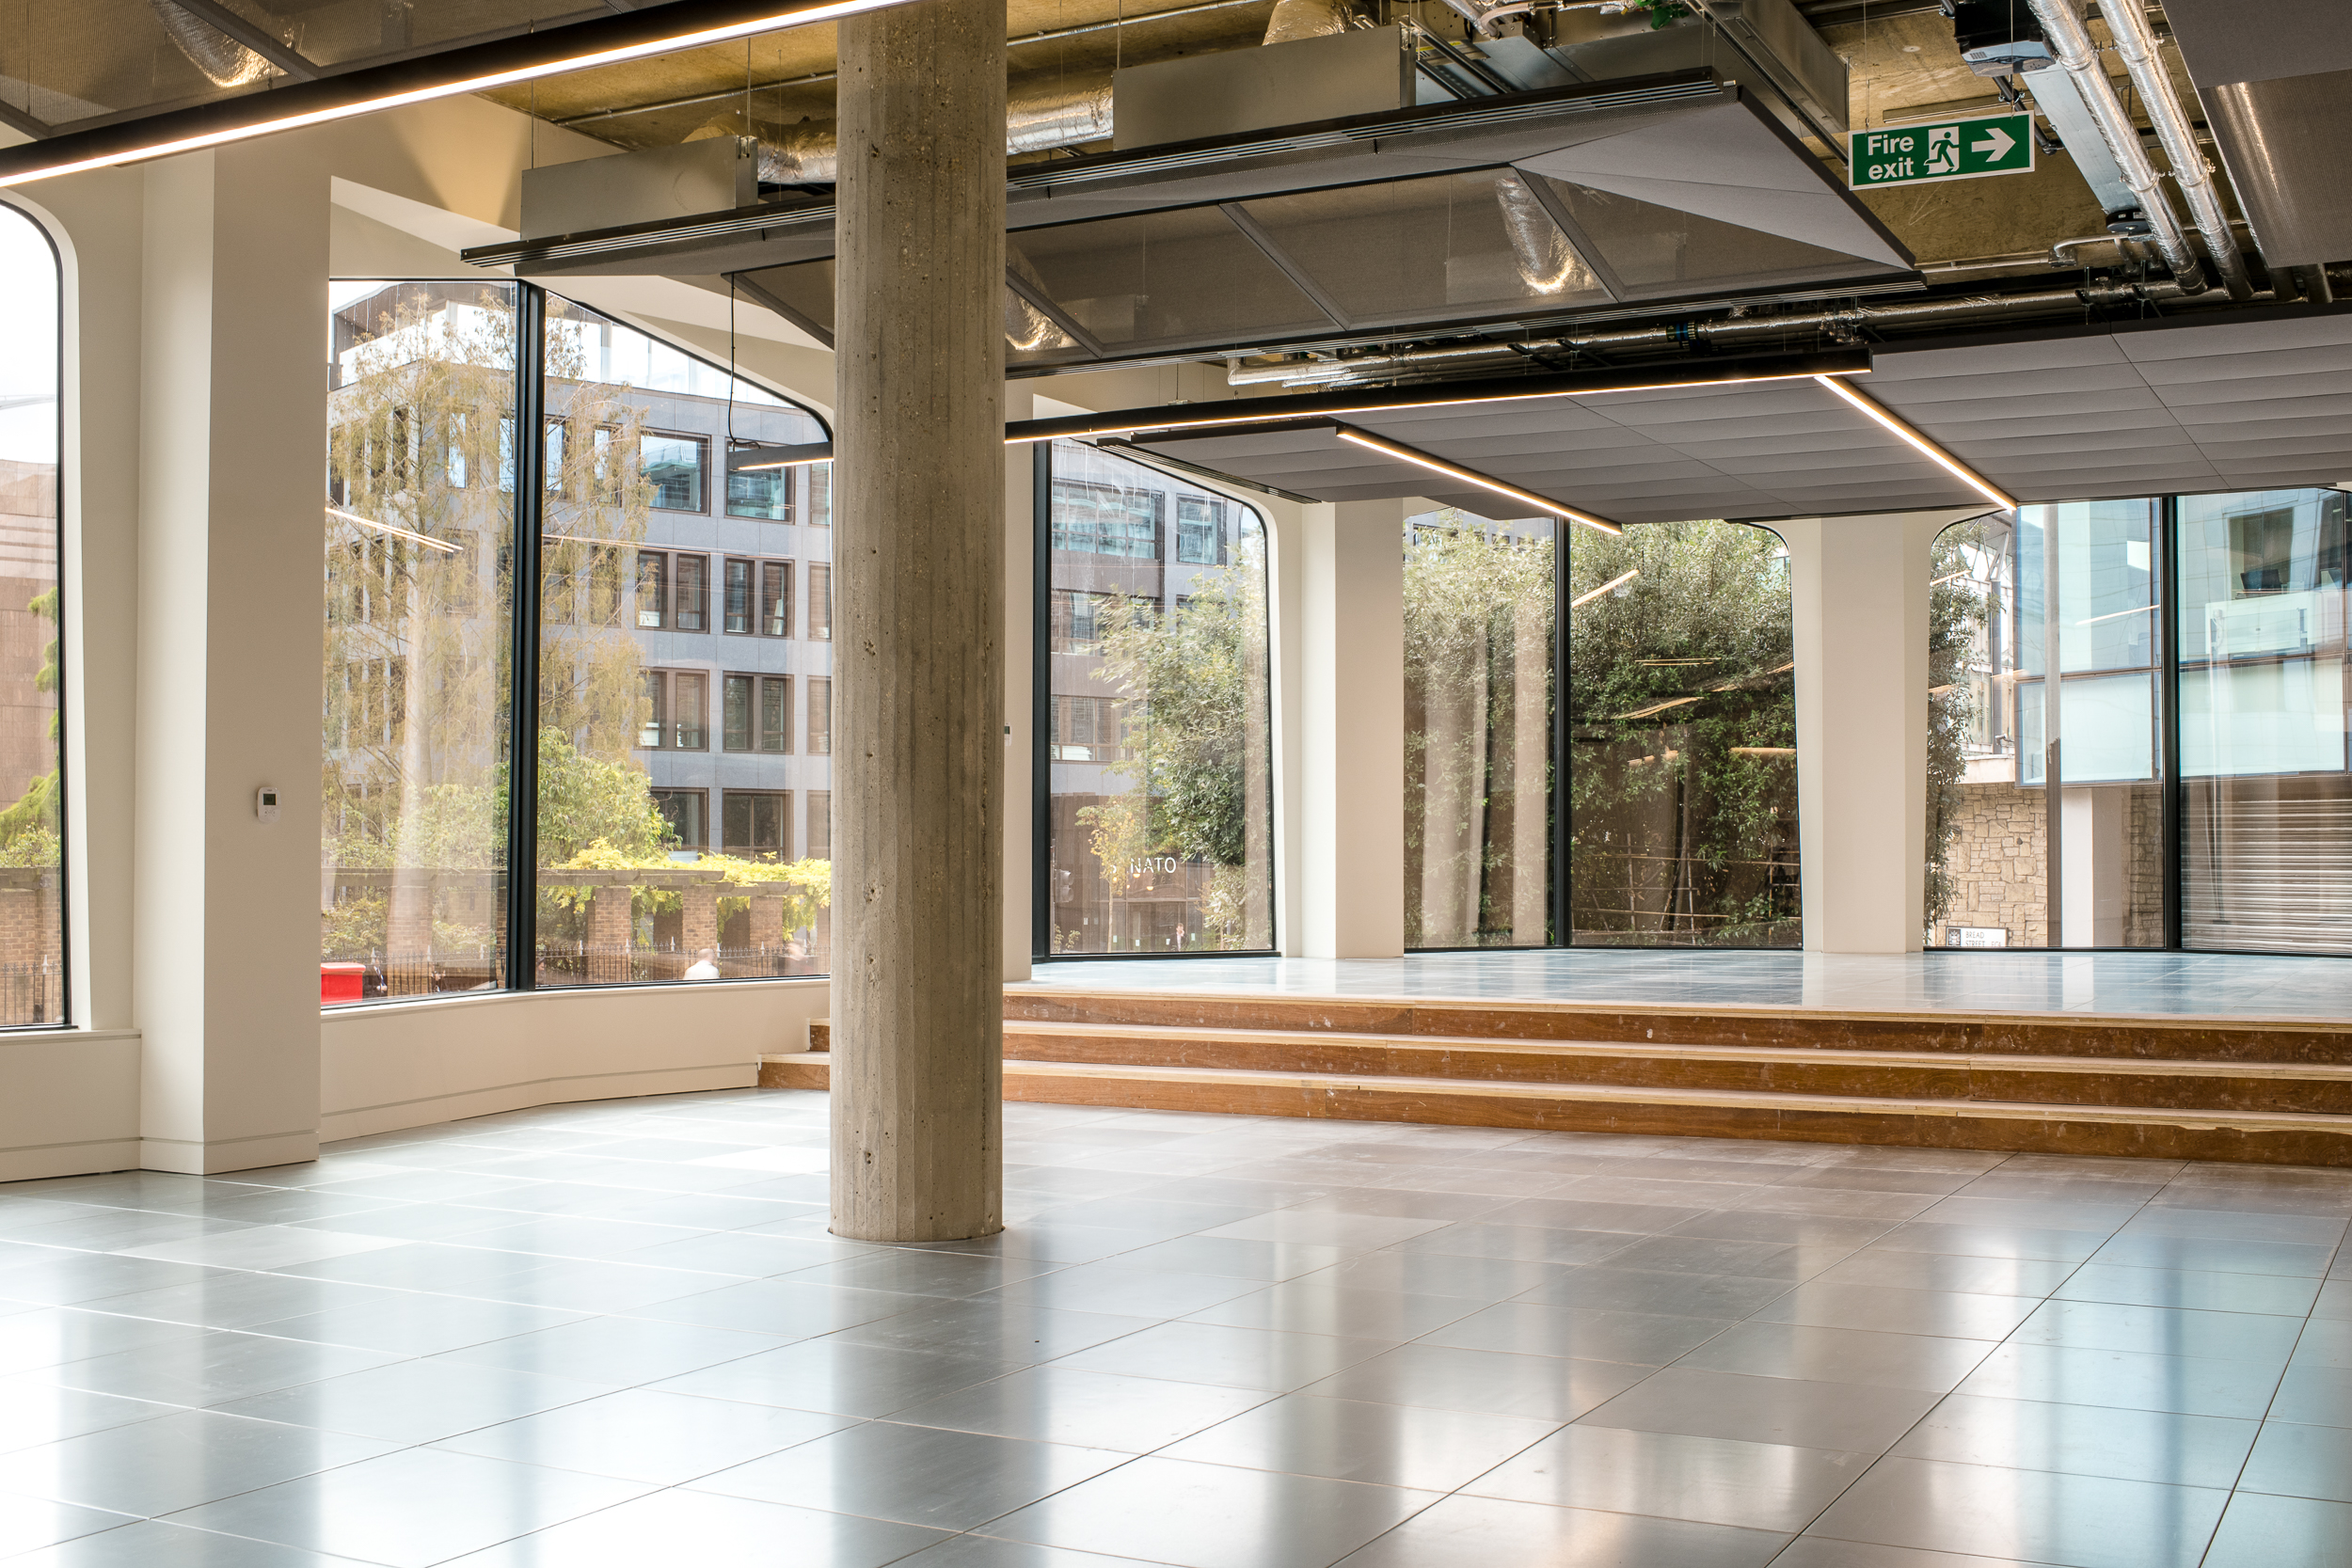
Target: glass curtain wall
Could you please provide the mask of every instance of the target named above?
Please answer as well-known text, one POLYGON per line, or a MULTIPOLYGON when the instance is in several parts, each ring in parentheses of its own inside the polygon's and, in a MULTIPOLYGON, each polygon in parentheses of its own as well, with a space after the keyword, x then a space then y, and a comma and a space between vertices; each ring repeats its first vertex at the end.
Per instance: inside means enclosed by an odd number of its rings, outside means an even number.
POLYGON ((1792 947, 1802 944, 1792 607, 1786 549, 1775 533, 1745 524, 1704 521, 1640 526, 1616 537, 1573 529, 1567 546, 1568 942, 1595 946, 1792 947))
POLYGON ((1184 479, 1078 442, 1053 442, 1039 460, 1042 627, 1040 773, 1047 792, 1038 951, 1048 954, 1155 954, 1269 949, 1274 943, 1265 529, 1255 510, 1184 479))
POLYGON ((1947 946, 2160 947, 2165 945, 2160 628, 2157 618, 2159 506, 2144 499, 2039 506, 1953 526, 1938 538, 1931 573, 1927 944, 1947 946), (2054 835, 2049 804, 2054 776, 2058 806, 2054 835))
POLYGON ((65 921, 62 850, 62 690, 58 503, 60 271, 47 237, 21 212, 0 203, 0 1027, 66 1023, 65 921))
POLYGON ((657 340, 521 284, 361 282, 334 285, 325 563, 325 805, 322 853, 322 1001, 453 990, 823 972, 830 897, 830 475, 824 467, 729 471, 731 442, 811 443, 825 434, 806 411, 657 340), (534 933, 521 975, 508 954, 509 865, 532 865, 534 933), (510 819, 509 770, 517 729, 532 741, 538 789, 523 820, 510 819), (538 645, 535 704, 519 727, 513 713, 517 619, 538 645), (536 524, 536 574, 523 569, 517 529, 536 524), (518 439, 517 418, 535 420, 537 441, 518 439))
POLYGON ((325 558, 321 999, 325 1002, 498 988, 504 983, 509 656, 513 608, 511 421, 515 399, 516 286, 510 284, 364 282, 333 286, 325 558))
POLYGON ((1404 536, 1406 944, 1420 949, 1546 945, 1552 938, 1551 789, 1556 524, 1548 518, 1498 522, 1452 508, 1407 517, 1404 536))
POLYGON ((2184 944, 2202 948, 2341 954, 2352 951, 2352 780, 2346 752, 2345 599, 2352 497, 2335 490, 2292 490, 2182 499, 2178 503, 2179 768, 2183 776, 2181 895, 2184 944))

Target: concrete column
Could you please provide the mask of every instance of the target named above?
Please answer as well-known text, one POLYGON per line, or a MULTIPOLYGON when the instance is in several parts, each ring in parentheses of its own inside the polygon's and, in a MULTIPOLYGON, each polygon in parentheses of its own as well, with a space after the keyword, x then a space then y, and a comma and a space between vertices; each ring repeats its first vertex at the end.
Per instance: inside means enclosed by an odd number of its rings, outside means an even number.
POLYGON ((1943 528, 1980 511, 1942 511, 1791 520, 1772 525, 1788 544, 1792 580, 1804 942, 1806 951, 1896 954, 1919 951, 1923 937, 1926 814, 1928 570, 1932 542, 1943 528))
POLYGON ((142 1163, 151 1168, 209 1173, 273 1165, 315 1157, 319 1080, 318 902, 321 650, 318 616, 290 611, 319 599, 329 180, 281 141, 262 141, 161 161, 144 171, 140 384, 135 940, 135 1010, 142 1044, 142 1163), (280 792, 278 821, 257 820, 255 791, 266 784, 280 792))
POLYGON ((835 512, 835 959, 834 967, 833 1230, 850 1238, 898 1242, 971 1238, 1001 1230, 1001 990, 1004 970, 1005 473, 1003 395, 1005 0, 926 0, 840 24, 835 512))
POLYGON ((1308 506, 1301 522, 1300 702, 1302 795, 1299 811, 1301 956, 1316 958, 1393 958, 1402 955, 1404 939, 1404 708, 1402 531, 1406 502, 1386 500, 1308 506))

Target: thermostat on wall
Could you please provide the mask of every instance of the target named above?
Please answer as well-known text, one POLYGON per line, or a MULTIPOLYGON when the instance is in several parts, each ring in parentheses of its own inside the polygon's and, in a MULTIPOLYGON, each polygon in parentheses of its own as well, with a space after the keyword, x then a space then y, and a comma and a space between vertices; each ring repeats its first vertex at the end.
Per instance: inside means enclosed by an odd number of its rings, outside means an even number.
POLYGON ((279 793, 274 786, 262 786, 256 791, 256 817, 262 823, 274 823, 279 816, 279 793))

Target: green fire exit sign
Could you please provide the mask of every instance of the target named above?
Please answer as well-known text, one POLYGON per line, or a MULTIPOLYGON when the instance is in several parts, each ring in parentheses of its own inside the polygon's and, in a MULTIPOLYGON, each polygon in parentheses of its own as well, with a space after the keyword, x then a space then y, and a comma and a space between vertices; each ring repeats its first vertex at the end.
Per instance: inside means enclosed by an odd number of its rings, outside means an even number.
POLYGON ((1863 188, 2031 172, 2035 150, 2030 115, 2016 114, 1886 127, 1850 133, 1849 187, 1863 188))

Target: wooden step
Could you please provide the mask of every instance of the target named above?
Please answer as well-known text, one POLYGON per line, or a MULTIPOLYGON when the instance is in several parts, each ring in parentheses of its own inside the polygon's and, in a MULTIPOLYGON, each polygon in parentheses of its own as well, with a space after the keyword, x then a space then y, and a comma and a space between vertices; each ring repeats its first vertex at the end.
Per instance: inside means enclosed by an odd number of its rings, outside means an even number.
POLYGON ((1103 1065, 1439 1079, 2078 1105, 2143 1105, 2192 1110, 2352 1114, 2352 1066, 1905 1051, 1393 1037, 1363 1034, 1046 1023, 1009 1021, 1004 1025, 1007 1060, 1103 1065))
POLYGON ((2352 1061, 2352 1022, 2002 1013, 1865 1011, 1778 1006, 1630 1006, 1610 1003, 1298 997, 1186 991, 1082 991, 1060 987, 1013 986, 1004 991, 1007 1022, 1350 1034, 1386 1037, 1613 1042, 1622 1045, 1801 1047, 1818 1050, 1928 1052, 2030 1056, 2074 1055, 2163 1060, 2296 1062, 2330 1067, 2352 1061))
MULTIPOLYGON (((2305 1113, 2187 1111, 2149 1106, 2046 1103, 1469 1080, 1422 1076, 1379 1076, 1008 1060, 1004 1094, 1009 1101, 1147 1109, 1567 1131, 1750 1138, 2318 1165, 2352 1165, 2352 1117, 2305 1113)), ((765 1061, 792 1081, 775 1086, 824 1088, 830 1062, 819 1053, 765 1061)))

